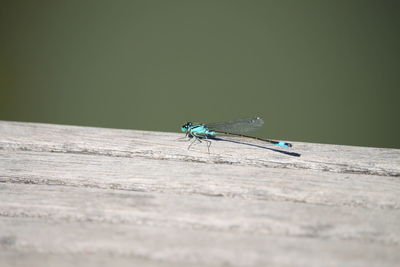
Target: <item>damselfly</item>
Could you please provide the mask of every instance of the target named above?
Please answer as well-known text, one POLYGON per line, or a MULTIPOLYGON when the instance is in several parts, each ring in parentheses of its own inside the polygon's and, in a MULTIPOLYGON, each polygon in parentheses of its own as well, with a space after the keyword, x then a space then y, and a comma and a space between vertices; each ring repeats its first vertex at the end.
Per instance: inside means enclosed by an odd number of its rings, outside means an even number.
POLYGON ((292 144, 285 142, 266 139, 245 135, 244 134, 254 131, 258 129, 263 126, 264 122, 260 117, 249 118, 236 120, 225 122, 214 123, 204 124, 193 124, 192 122, 188 122, 181 127, 182 132, 186 133, 186 137, 194 138, 188 148, 189 150, 193 143, 197 141, 201 142, 203 140, 207 142, 208 150, 211 144, 210 140, 206 140, 221 134, 224 135, 237 136, 241 137, 254 139, 266 142, 283 147, 292 147, 292 144))

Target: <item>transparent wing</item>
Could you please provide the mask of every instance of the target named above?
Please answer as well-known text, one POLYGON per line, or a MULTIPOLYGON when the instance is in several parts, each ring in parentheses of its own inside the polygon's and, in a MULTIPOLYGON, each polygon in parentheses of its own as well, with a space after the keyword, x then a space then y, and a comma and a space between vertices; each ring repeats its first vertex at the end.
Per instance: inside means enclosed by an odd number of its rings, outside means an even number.
POLYGON ((210 130, 218 132, 225 132, 237 134, 243 134, 251 132, 256 130, 263 126, 264 122, 261 118, 257 117, 252 117, 254 118, 249 118, 230 121, 224 122, 212 123, 206 124, 206 127, 210 130))

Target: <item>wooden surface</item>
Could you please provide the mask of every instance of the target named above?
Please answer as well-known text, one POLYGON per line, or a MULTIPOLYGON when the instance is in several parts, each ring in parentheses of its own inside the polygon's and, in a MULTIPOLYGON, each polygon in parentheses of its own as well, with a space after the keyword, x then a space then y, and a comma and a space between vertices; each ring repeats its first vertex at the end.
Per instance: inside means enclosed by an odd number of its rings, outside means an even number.
POLYGON ((254 141, 227 137, 226 141, 214 140, 208 155, 205 143, 194 145, 191 150, 187 150, 188 143, 176 140, 183 134, 26 123, 0 121, 0 266, 134 266, 400 266, 400 150, 392 149, 357 147, 293 142, 294 148, 284 149, 254 141))

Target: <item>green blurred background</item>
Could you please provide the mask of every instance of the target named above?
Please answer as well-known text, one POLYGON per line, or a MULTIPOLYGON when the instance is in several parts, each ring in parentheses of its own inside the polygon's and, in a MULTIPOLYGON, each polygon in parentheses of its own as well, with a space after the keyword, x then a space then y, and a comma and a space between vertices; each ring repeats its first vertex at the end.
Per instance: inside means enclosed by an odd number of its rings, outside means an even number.
POLYGON ((399 103, 400 75, 399 71, 400 53, 400 30, 399 1, 323 1, 215 1, 0 1, 0 120, 10 120, 162 131, 179 131, 179 127, 187 121, 204 122, 222 121, 257 115, 264 118, 266 126, 256 134, 263 137, 299 141, 400 148, 399 103))

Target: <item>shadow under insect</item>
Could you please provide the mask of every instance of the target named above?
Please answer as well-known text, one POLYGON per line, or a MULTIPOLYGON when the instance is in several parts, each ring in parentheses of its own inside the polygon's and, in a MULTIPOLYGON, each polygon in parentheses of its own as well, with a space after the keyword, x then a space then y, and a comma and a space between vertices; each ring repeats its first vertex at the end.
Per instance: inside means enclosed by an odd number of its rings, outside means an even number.
POLYGON ((284 154, 290 156, 296 157, 300 157, 302 155, 301 154, 294 152, 290 152, 283 150, 277 149, 255 144, 253 144, 241 141, 225 139, 226 138, 217 137, 212 135, 205 137, 195 137, 189 134, 186 136, 190 139, 187 140, 193 140, 189 146, 188 149, 197 141, 197 142, 202 143, 204 140, 207 144, 208 152, 210 153, 209 149, 210 149, 212 143, 211 140, 215 141, 219 141, 235 143, 236 144, 245 145, 262 149, 264 149, 284 154))

